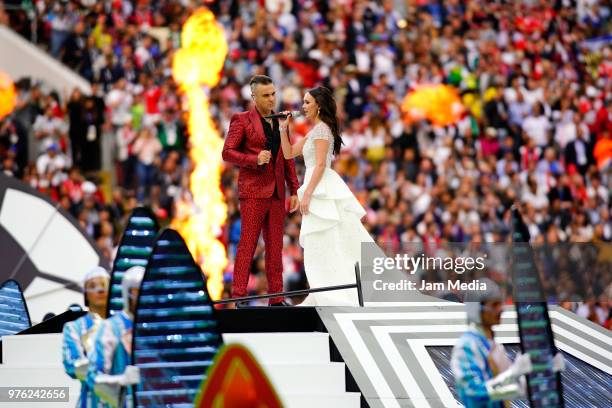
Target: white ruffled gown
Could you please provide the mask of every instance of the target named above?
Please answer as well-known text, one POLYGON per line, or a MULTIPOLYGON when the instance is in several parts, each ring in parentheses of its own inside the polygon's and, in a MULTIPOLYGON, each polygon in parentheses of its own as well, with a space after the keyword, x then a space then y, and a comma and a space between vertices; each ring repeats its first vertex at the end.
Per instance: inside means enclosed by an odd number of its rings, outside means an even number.
MULTIPOLYGON (((330 128, 323 122, 319 122, 306 135, 307 139, 303 147, 303 153, 306 170, 303 184, 297 192, 300 202, 311 178, 316 162, 314 140, 319 139, 330 140, 324 173, 313 193, 307 215, 303 215, 299 241, 303 248, 305 272, 311 288, 355 283, 355 263, 360 261, 362 242, 374 242, 360 220, 367 213, 342 179, 331 167, 334 141, 330 128)), ((306 306, 358 306, 358 298, 356 289, 345 289, 345 290, 311 293, 301 305, 306 306)))

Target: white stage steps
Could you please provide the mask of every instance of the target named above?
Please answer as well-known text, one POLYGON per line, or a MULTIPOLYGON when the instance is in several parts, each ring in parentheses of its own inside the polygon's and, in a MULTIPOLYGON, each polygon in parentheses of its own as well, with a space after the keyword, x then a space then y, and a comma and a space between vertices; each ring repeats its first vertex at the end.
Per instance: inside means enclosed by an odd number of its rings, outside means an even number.
MULTIPOLYGON (((307 332, 309 333, 232 333, 223 335, 225 343, 239 343, 244 345, 253 353, 275 387, 286 408, 360 408, 360 393, 345 392, 345 363, 330 362, 329 336, 327 333, 307 332)), ((79 382, 70 378, 64 373, 61 354, 62 334, 41 334, 35 335, 7 336, 3 338, 3 362, 0 366, 0 385, 5 386, 37 386, 70 387, 70 403, 44 403, 45 407, 74 407, 80 388, 79 382)), ((24 403, 2 403, 1 407, 24 408, 24 403)))

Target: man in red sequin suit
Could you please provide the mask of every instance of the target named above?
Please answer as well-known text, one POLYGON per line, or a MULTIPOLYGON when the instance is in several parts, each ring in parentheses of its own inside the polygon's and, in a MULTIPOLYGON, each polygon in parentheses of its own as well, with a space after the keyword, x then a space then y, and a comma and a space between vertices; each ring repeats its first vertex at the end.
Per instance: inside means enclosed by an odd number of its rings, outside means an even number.
MULTIPOLYGON (((285 203, 285 182, 290 190, 290 212, 296 211, 299 205, 297 197, 298 184, 293 160, 285 160, 280 150, 280 137, 278 120, 263 119, 271 114, 276 104, 276 89, 270 77, 258 75, 251 79, 250 84, 255 107, 249 111, 235 114, 231 119, 222 154, 224 160, 239 167, 238 191, 239 195, 241 220, 241 234, 234 267, 232 297, 247 296, 247 286, 253 257, 260 234, 262 230, 265 243, 265 262, 269 293, 277 293, 283 290, 282 267, 282 253, 284 224, 286 212, 285 203)), ((269 299, 269 305, 286 305, 282 296, 269 299)))

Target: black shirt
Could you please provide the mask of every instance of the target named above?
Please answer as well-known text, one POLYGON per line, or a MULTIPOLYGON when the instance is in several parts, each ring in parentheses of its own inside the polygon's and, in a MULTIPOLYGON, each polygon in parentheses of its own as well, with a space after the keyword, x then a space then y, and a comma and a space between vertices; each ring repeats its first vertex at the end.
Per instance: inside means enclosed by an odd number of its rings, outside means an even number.
POLYGON ((261 117, 261 121, 266 138, 265 150, 271 150, 272 154, 272 158, 271 161, 274 162, 279 150, 280 146, 280 136, 279 123, 277 119, 273 119, 273 125, 271 126, 268 121, 261 117))

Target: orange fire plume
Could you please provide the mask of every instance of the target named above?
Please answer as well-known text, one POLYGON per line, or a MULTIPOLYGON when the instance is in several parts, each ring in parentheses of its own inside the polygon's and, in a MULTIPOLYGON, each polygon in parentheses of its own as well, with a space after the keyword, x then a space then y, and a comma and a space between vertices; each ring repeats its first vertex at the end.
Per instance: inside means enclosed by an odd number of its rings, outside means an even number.
POLYGON ((191 196, 179 200, 176 207, 176 215, 172 222, 172 227, 177 229, 185 239, 192 254, 207 276, 208 289, 212 299, 219 299, 223 289, 223 272, 227 264, 227 257, 224 245, 217 239, 226 220, 227 206, 220 187, 222 139, 209 113, 209 101, 206 91, 203 87, 212 88, 218 84, 228 49, 223 29, 216 21, 212 12, 205 8, 200 8, 187 20, 183 27, 181 40, 182 46, 176 53, 173 59, 173 77, 187 98, 189 109, 188 127, 191 147, 189 153, 194 166, 190 179, 191 196))
POLYGON ((458 94, 454 87, 443 85, 422 85, 407 94, 402 104, 401 109, 405 115, 405 119, 409 122, 415 122, 423 119, 427 119, 437 126, 446 126, 455 123, 460 119, 464 109, 458 94))
POLYGON ((16 103, 16 94, 14 86, 12 80, 7 75, 0 71, 0 120, 11 113, 15 107, 16 103))

